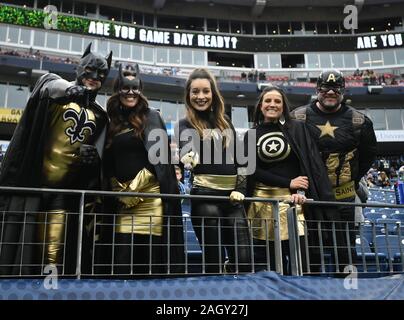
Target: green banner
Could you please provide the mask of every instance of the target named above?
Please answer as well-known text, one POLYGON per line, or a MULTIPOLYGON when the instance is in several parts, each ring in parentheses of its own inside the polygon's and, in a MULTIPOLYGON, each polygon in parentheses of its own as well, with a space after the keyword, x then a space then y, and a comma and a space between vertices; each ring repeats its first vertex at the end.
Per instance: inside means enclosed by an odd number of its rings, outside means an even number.
MULTIPOLYGON (((46 13, 41 10, 36 10, 0 5, 0 23, 4 23, 24 26, 36 28, 46 29, 45 24, 47 20, 51 18, 51 13, 46 13)), ((70 16, 59 13, 55 14, 57 28, 48 28, 71 33, 87 34, 91 20, 89 19, 70 16)))

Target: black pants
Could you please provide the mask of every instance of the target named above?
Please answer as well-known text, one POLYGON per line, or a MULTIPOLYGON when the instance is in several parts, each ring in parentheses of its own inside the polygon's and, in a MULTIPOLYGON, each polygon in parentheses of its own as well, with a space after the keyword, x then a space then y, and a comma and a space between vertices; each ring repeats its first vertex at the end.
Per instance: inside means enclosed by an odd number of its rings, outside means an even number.
MULTIPOLYGON (((191 218, 194 229, 205 256, 205 269, 206 273, 221 273, 223 264, 225 259, 223 255, 223 247, 225 248, 229 259, 229 272, 251 272, 251 257, 250 236, 248 224, 244 208, 241 204, 227 201, 192 200, 191 207, 191 218)), ((194 188, 191 194, 200 195, 229 196, 230 192, 226 191, 221 191, 205 188, 194 188)))
MULTIPOLYGON (((275 241, 269 241, 254 239, 254 253, 255 271, 260 271, 264 270, 271 271, 276 271, 275 248, 275 241)), ((285 275, 291 275, 290 250, 289 244, 289 240, 281 240, 283 273, 285 275)), ((302 266, 303 272, 307 272, 306 263, 305 249, 304 236, 299 236, 300 243, 300 247, 302 266)))
POLYGON ((162 251, 167 247, 162 245, 162 240, 160 236, 154 236, 131 233, 118 233, 115 235, 114 256, 114 274, 118 275, 145 274, 157 274, 164 270, 164 267, 161 263, 162 251))
MULTIPOLYGON (((357 228, 355 225, 355 207, 351 207, 341 206, 339 209, 341 223, 340 221, 339 225, 341 230, 340 238, 344 238, 341 241, 342 245, 339 250, 339 262, 341 266, 340 271, 341 271, 350 263, 354 264, 357 258, 355 246, 356 246, 356 240, 357 228), (347 244, 349 239, 349 245, 347 244)), ((348 202, 355 202, 355 198, 353 200, 348 202)))
POLYGON ((350 264, 354 264, 356 260, 356 256, 355 243, 357 230, 355 224, 355 207, 342 206, 337 208, 339 217, 332 221, 307 221, 307 225, 309 232, 309 250, 310 272, 318 273, 328 270, 339 272, 344 272, 345 267, 350 264), (322 265, 322 260, 326 264, 333 264, 330 266, 322 265), (328 256, 333 260, 327 262, 328 256), (321 230, 321 241, 319 235, 319 230, 321 230))

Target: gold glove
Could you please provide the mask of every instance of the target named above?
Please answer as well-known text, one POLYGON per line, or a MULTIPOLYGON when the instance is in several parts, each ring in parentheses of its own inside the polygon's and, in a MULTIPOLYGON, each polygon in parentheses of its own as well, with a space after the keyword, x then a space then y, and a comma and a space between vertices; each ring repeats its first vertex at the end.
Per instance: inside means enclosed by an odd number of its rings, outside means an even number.
POLYGON ((194 168, 199 162, 199 154, 192 151, 187 153, 179 160, 183 163, 185 168, 190 169, 194 168))
POLYGON ((144 199, 140 197, 132 196, 134 197, 128 196, 126 197, 120 197, 118 198, 120 203, 122 203, 124 206, 124 208, 130 208, 135 206, 139 204, 139 203, 144 201, 144 199))
POLYGON ((235 202, 239 202, 243 201, 245 197, 244 194, 241 193, 237 191, 232 191, 230 195, 230 201, 235 202))
MULTIPOLYGON (((128 186, 128 183, 122 183, 118 181, 114 176, 112 179, 111 177, 111 182, 112 190, 120 192, 132 192, 136 190, 135 188, 138 180, 134 179, 128 186)), ((143 198, 134 196, 133 197, 129 196, 125 196, 127 197, 118 197, 119 202, 123 204, 124 208, 130 208, 135 206, 144 201, 143 198)))

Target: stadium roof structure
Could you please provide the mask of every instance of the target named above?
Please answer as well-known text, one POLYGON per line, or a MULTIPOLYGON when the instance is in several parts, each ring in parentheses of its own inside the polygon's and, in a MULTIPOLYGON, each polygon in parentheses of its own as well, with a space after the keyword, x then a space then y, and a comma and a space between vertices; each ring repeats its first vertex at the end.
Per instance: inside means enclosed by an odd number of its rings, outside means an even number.
POLYGON ((174 2, 197 3, 204 3, 210 6, 221 5, 238 6, 251 7, 253 10, 257 8, 272 7, 342 7, 350 4, 359 6, 368 5, 386 5, 396 3, 404 3, 404 0, 332 0, 259 0, 179 0, 155 0, 153 1, 155 9, 161 9, 166 4, 174 2))
POLYGON ((343 9, 348 5, 355 5, 362 14, 362 18, 367 18, 396 16, 400 12, 404 12, 404 0, 113 0, 86 0, 86 2, 99 4, 113 7, 131 9, 139 12, 156 13, 164 15, 214 18, 236 20, 257 20, 274 21, 278 20, 299 21, 299 19, 303 21, 317 21, 333 19, 333 21, 340 20, 343 14, 343 9))

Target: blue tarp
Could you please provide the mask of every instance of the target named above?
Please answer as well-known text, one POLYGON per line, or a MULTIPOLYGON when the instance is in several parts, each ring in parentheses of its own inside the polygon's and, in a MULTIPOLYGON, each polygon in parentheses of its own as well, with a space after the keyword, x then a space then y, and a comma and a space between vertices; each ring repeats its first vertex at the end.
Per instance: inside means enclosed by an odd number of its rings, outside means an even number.
POLYGON ((404 299, 404 275, 396 275, 380 278, 349 279, 305 276, 306 277, 282 276, 272 272, 260 272, 255 274, 236 276, 229 275, 162 279, 139 280, 61 279, 57 281, 57 289, 48 289, 56 283, 48 280, 16 279, 8 279, 0 280, 0 300, 122 300, 303 300, 371 300, 404 299))

